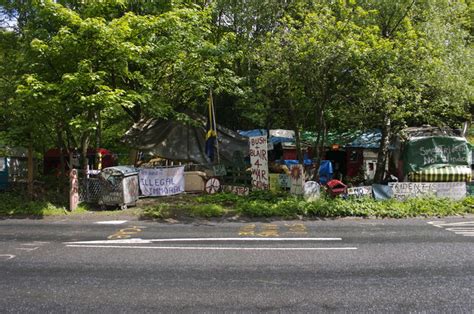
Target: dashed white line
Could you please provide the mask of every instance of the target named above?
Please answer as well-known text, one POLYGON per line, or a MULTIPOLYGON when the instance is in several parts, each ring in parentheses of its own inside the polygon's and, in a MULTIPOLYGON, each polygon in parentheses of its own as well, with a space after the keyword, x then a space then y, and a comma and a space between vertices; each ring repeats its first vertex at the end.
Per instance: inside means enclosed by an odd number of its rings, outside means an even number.
POLYGON ((110 225, 118 225, 123 224, 127 222, 127 220, 113 220, 111 221, 101 221, 95 222, 95 224, 110 225))
POLYGON ((8 254, 0 254, 0 260, 8 260, 12 259, 16 257, 16 255, 8 254))
POLYGON ((38 249, 40 247, 33 247, 31 248, 15 248, 18 250, 29 251, 33 251, 38 249))

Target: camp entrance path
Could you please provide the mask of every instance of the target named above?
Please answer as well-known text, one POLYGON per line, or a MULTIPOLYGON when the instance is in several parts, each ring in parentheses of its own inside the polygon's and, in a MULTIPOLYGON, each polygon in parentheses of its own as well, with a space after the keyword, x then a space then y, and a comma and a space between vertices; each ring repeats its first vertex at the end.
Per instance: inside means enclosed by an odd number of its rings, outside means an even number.
POLYGON ((348 219, 308 221, 284 221, 276 220, 229 222, 199 221, 183 223, 161 223, 130 218, 117 219, 102 217, 95 219, 0 220, 0 312, 177 312, 228 311, 337 312, 471 312, 474 308, 474 238, 470 233, 474 228, 474 217, 433 219, 406 219, 402 220, 348 219))

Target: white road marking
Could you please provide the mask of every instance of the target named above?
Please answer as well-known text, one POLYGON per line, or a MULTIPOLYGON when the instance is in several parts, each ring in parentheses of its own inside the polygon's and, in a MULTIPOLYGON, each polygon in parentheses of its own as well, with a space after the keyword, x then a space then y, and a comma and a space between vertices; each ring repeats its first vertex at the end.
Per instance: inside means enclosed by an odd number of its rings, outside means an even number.
POLYGON ((436 227, 441 228, 447 231, 453 232, 457 235, 470 236, 474 236, 474 221, 467 221, 457 222, 447 223, 443 221, 433 221, 427 223, 430 224, 436 227))
POLYGON ((150 244, 154 242, 212 242, 216 241, 223 242, 231 242, 235 241, 248 242, 282 241, 286 242, 305 241, 341 241, 343 238, 179 238, 157 239, 150 239, 133 238, 129 239, 105 240, 85 241, 69 242, 65 242, 65 244, 150 244))
POLYGON ((40 247, 33 247, 31 248, 15 248, 18 250, 29 251, 33 251, 39 248, 40 247))
POLYGON ((452 226, 463 225, 474 226, 474 221, 455 222, 451 223, 446 223, 443 221, 433 221, 427 223, 430 224, 437 226, 452 226))
POLYGON ((125 246, 103 245, 66 245, 67 247, 86 248, 111 248, 144 249, 148 249, 171 250, 216 250, 239 251, 310 251, 333 250, 357 250, 356 247, 324 248, 286 248, 264 247, 257 248, 247 247, 177 247, 169 246, 171 247, 163 246, 125 246))
POLYGON ((26 243, 20 244, 26 246, 30 246, 43 245, 48 243, 50 242, 34 241, 31 243, 26 243))
POLYGON ((14 258, 17 256, 10 254, 0 254, 0 260, 9 260, 14 258))
POLYGON ((123 224, 127 222, 127 220, 113 220, 111 221, 101 221, 95 222, 95 224, 112 225, 118 225, 123 224))

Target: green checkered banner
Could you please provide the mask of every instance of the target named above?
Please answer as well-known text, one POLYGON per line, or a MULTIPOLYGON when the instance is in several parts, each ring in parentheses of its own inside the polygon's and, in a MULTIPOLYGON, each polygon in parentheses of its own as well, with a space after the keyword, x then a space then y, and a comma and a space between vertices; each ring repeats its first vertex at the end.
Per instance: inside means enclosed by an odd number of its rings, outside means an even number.
POLYGON ((423 169, 423 170, 411 172, 408 175, 409 181, 414 182, 467 182, 471 181, 472 173, 471 168, 466 166, 445 166, 443 167, 432 167, 423 169))

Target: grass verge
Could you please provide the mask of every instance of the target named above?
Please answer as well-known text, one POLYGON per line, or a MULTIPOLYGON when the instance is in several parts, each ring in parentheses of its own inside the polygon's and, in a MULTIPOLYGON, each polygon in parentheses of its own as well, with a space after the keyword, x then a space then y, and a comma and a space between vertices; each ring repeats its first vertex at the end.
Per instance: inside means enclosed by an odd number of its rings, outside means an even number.
MULTIPOLYGON (((253 217, 279 217, 289 219, 300 217, 368 217, 391 218, 426 217, 438 217, 469 214, 474 214, 474 197, 468 197, 461 201, 435 198, 421 198, 402 201, 393 200, 379 201, 371 199, 352 199, 346 200, 323 197, 314 202, 307 202, 299 197, 292 196, 286 193, 274 193, 267 191, 255 191, 244 197, 226 193, 221 193, 212 195, 192 196, 188 195, 172 198, 160 198, 159 203, 155 202, 145 205, 141 208, 134 208, 131 214, 153 219, 160 219, 190 217, 201 217, 205 218, 234 216, 253 217)), ((11 192, 0 193, 0 217, 38 217, 83 214, 92 210, 86 205, 82 205, 72 213, 68 211, 64 205, 51 203, 45 200, 28 201, 24 195, 11 192)), ((123 213, 123 211, 114 211, 114 213, 123 213)))
POLYGON ((260 191, 256 191, 245 197, 242 197, 227 193, 199 196, 177 204, 163 203, 145 208, 143 215, 149 218, 175 218, 179 216, 206 217, 221 217, 232 214, 248 217, 280 217, 289 219, 299 217, 369 217, 392 218, 427 217, 439 217, 474 213, 474 197, 468 197, 460 201, 454 201, 449 199, 429 198, 418 198, 401 201, 394 200, 378 201, 371 199, 351 199, 347 200, 324 197, 314 202, 307 202, 302 198, 289 195, 285 193, 276 193, 260 191))

